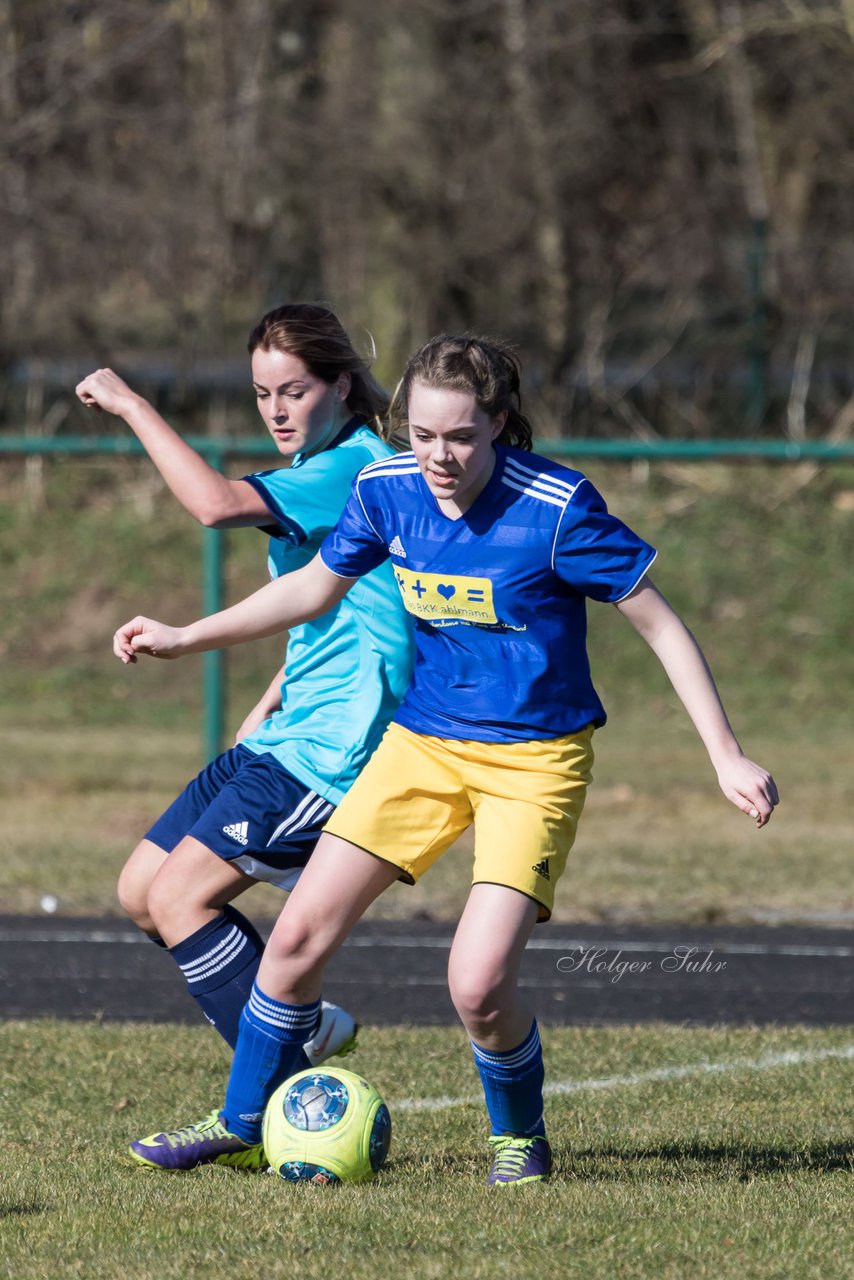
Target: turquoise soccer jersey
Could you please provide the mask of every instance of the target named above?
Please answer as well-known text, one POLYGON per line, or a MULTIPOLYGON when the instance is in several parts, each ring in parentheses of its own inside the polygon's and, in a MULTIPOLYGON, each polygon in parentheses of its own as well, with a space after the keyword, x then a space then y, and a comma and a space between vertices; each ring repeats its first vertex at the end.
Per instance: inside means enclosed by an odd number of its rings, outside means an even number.
MULTIPOLYGON (((294 776, 333 804, 339 802, 377 745, 406 688, 412 667, 412 632, 389 565, 381 565, 361 579, 341 603, 319 619, 293 628, 289 634, 282 692, 282 708, 241 743, 254 753, 271 753, 294 776)), ((366 427, 354 422, 324 451, 312 456, 296 455, 291 466, 244 477, 264 499, 271 511, 269 568, 275 578, 308 564, 340 515, 358 472, 370 462, 394 458, 393 451, 366 427)))
POLYGON ((605 712, 592 683, 586 649, 586 598, 615 603, 632 592, 656 557, 654 549, 608 511, 603 498, 583 474, 522 450, 496 446, 496 465, 488 484, 460 519, 448 519, 427 486, 411 453, 371 463, 358 477, 342 517, 321 547, 322 560, 335 573, 350 578, 369 572, 390 557, 401 597, 415 624, 416 656, 413 680, 394 719, 413 732, 449 738, 500 742, 555 737, 605 722, 605 712))

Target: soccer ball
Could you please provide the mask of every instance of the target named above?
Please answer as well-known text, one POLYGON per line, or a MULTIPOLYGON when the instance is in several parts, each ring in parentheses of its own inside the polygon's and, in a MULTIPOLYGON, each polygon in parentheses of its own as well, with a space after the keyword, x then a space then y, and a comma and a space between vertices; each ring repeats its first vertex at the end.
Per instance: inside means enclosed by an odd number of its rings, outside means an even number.
POLYGON ((323 1070, 309 1069, 289 1078, 277 1089, 268 1102, 263 1123, 263 1144, 269 1164, 285 1180, 327 1184, 341 1182, 359 1183, 371 1179, 386 1160, 391 1138, 391 1118, 380 1093, 360 1076, 345 1070, 323 1070))

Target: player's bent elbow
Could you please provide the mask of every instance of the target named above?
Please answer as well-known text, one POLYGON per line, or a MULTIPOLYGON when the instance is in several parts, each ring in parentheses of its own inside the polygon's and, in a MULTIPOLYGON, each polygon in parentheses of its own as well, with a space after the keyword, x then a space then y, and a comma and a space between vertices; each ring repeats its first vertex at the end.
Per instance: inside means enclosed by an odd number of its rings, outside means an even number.
POLYGON ((213 529, 227 529, 233 521, 235 513, 230 509, 226 510, 220 503, 211 506, 197 507, 192 513, 197 520, 203 527, 213 529))
POLYGON ((217 529, 222 527, 222 522, 220 518, 208 513, 194 513, 196 519, 204 528, 213 529, 217 529))
POLYGON ((219 476, 212 483, 204 485, 193 497, 192 502, 188 507, 195 518, 206 528, 227 529, 236 526, 258 524, 270 519, 266 506, 262 504, 249 486, 239 481, 232 481, 219 476))

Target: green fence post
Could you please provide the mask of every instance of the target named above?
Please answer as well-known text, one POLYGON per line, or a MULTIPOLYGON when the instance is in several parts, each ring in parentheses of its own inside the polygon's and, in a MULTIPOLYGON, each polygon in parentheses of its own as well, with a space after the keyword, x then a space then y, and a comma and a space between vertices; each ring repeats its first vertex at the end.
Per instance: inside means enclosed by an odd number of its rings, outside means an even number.
MULTIPOLYGON (((223 751, 224 739, 226 676, 226 655, 221 649, 203 653, 203 751, 205 764, 223 751)), ((225 570, 226 552, 224 531, 206 527, 203 531, 203 615, 221 611, 225 602, 225 570)), ((209 462, 221 472, 224 468, 223 452, 214 446, 204 450, 209 462)))
POLYGON ((765 283, 769 228, 767 218, 753 218, 751 228, 751 237, 748 256, 751 302, 751 309, 748 352, 749 356, 749 381, 747 415, 750 428, 756 429, 764 419, 768 405, 768 360, 766 314, 766 290, 765 283))

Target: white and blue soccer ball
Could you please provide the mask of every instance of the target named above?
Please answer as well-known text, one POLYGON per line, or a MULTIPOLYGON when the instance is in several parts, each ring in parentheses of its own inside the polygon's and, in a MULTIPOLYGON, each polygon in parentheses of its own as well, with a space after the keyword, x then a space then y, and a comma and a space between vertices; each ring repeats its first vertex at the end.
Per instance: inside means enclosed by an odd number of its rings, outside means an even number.
POLYGON ((333 1068, 306 1070, 286 1080, 270 1098, 263 1121, 263 1144, 270 1166, 285 1180, 327 1184, 340 1182, 359 1183, 373 1178, 385 1161, 391 1141, 391 1118, 380 1093, 358 1074, 333 1068))

